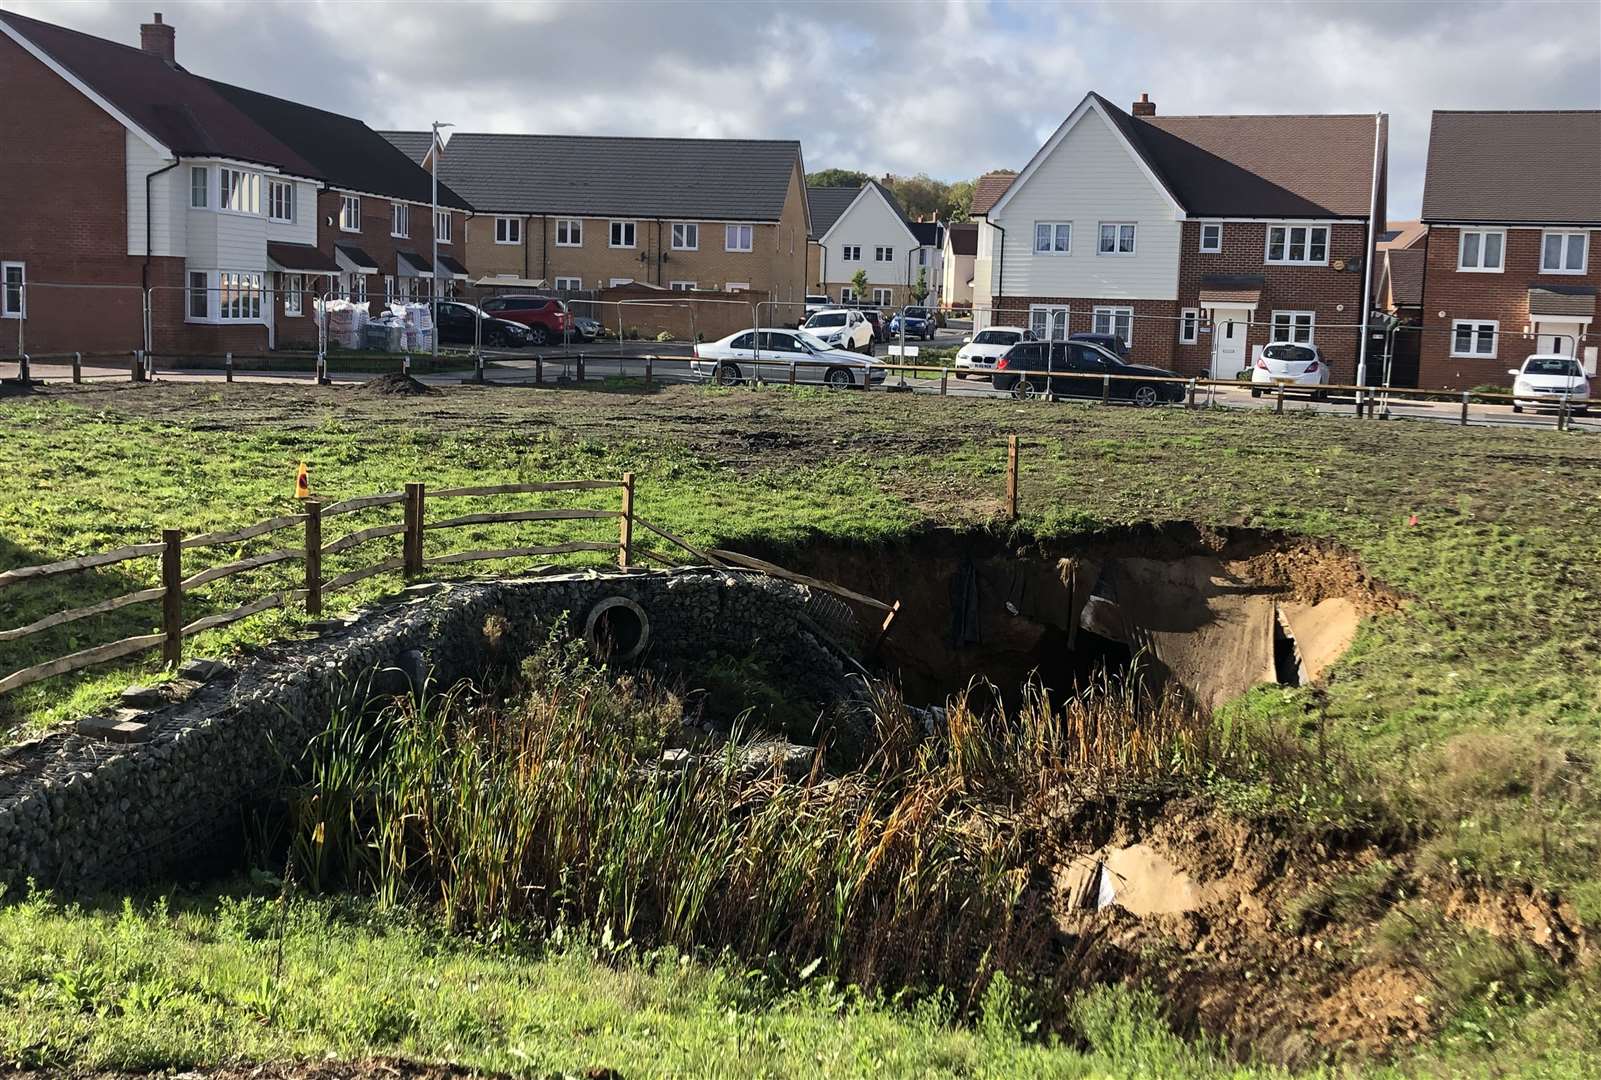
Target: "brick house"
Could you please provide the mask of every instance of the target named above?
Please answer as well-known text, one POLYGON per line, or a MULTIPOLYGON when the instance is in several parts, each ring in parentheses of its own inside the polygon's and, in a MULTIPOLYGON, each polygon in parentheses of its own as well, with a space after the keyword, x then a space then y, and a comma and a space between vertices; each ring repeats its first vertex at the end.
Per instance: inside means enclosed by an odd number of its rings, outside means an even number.
POLYGON ((1558 352, 1578 358, 1595 375, 1601 335, 1594 326, 1601 269, 1594 256, 1601 233, 1601 111, 1588 111, 1434 112, 1432 121, 1421 218, 1425 226, 1420 385, 1427 388, 1460 388, 1508 382, 1507 371, 1533 352, 1558 352))
POLYGON ((1123 336, 1135 360, 1225 379, 1248 367, 1259 347, 1274 339, 1315 342, 1340 382, 1356 378, 1374 205, 1383 223, 1388 124, 1382 115, 1158 117, 1155 105, 1143 96, 1129 114, 1090 92, 1015 179, 987 175, 975 189, 975 215, 980 221, 974 285, 975 325, 1014 324, 1054 337, 1089 330, 1123 336))
MULTIPOLYGON (((339 276, 359 268, 341 254, 338 211, 350 197, 377 220, 388 222, 391 202, 415 208, 425 230, 407 242, 418 249, 429 240, 429 176, 359 121, 202 78, 176 63, 175 29, 158 14, 141 28, 139 49, 7 12, 0 12, 0 100, 30 105, 0 109, 0 168, 7 194, 29 210, 0 217, 0 349, 10 351, 14 319, 28 351, 246 352, 317 341, 313 295, 353 284, 364 292, 366 280, 339 276)), ((362 232, 359 245, 374 274, 400 259, 396 241, 362 232)), ((448 217, 458 229, 467 205, 448 189, 440 190, 448 217)))
MULTIPOLYGON (((805 293, 806 240, 809 226, 800 143, 794 141, 457 133, 440 154, 440 176, 476 208, 465 232, 465 265, 475 280, 501 278, 568 292, 637 285, 680 291, 723 291, 755 294, 767 300, 800 303, 805 293)), ((424 162, 431 140, 430 133, 391 131, 384 136, 415 161, 424 162)))
POLYGON ((806 193, 811 210, 813 240, 807 279, 817 291, 843 303, 865 303, 880 308, 896 308, 916 302, 911 294, 922 270, 928 292, 926 302, 934 304, 939 290, 939 258, 942 229, 935 223, 912 223, 888 188, 872 180, 862 186, 808 187, 806 193), (869 294, 856 297, 851 281, 859 270, 866 272, 869 294))

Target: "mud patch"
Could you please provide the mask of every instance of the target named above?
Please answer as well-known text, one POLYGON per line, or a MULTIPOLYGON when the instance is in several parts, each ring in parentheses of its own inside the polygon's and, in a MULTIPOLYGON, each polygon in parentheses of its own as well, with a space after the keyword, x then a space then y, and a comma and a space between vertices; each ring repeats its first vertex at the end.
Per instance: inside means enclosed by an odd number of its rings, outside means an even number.
POLYGON ((437 395, 439 391, 420 382, 408 374, 400 373, 391 373, 361 383, 353 393, 358 397, 420 396, 437 395))

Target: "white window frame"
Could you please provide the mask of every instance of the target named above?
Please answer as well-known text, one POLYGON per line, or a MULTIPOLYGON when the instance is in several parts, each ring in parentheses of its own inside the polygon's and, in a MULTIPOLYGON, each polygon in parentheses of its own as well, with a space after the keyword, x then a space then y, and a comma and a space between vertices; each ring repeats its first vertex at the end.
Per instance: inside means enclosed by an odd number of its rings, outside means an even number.
POLYGON ((861 250, 860 245, 842 245, 841 254, 842 261, 861 261, 861 250))
POLYGON ((351 271, 347 274, 346 291, 346 299, 354 303, 368 303, 368 296, 367 275, 351 271))
POLYGON ((1070 325, 1070 307, 1063 305, 1034 304, 1029 306, 1029 318, 1028 327, 1038 341, 1063 341, 1067 339, 1070 325), (1056 331, 1056 323, 1060 316, 1060 337, 1052 336, 1056 331), (1035 319, 1037 314, 1042 316, 1040 320, 1035 319))
POLYGON ((1200 313, 1198 308, 1183 308, 1180 315, 1178 340, 1180 344, 1197 344, 1199 337, 1199 325, 1200 313))
POLYGON ((281 275, 280 286, 283 298, 283 312, 286 317, 299 317, 303 315, 303 296, 304 286, 303 275, 297 273, 281 275))
POLYGON ((339 217, 339 229, 344 232, 357 233, 361 232, 361 196, 345 194, 341 198, 341 205, 339 217))
POLYGON ((873 287, 872 293, 873 297, 873 305, 877 307, 890 307, 893 303, 893 292, 892 288, 886 287, 873 287))
POLYGON ((555 246, 562 247, 581 247, 583 242, 583 224, 582 219, 568 218, 558 218, 555 222, 555 246), (562 239, 564 231, 567 236, 567 240, 562 239))
POLYGON ((581 278, 575 277, 556 277, 554 287, 559 291, 581 291, 583 287, 581 278))
POLYGON ((1453 319, 1451 326, 1451 335, 1450 356, 1455 357, 1492 360, 1496 359, 1499 346, 1499 323, 1495 320, 1473 319, 1453 319), (1458 327, 1470 327, 1470 351, 1464 352, 1457 350, 1458 327), (1476 344, 1487 327, 1490 334, 1490 352, 1475 351, 1476 344))
POLYGON ((1540 273, 1550 275, 1584 275, 1588 268, 1588 249, 1589 231, 1573 229, 1547 229, 1542 232, 1541 239, 1540 273), (1548 240, 1554 238, 1563 238, 1558 267, 1553 268, 1546 266, 1546 249, 1548 240), (1580 266, 1575 269, 1567 267, 1568 256, 1575 241, 1580 245, 1580 266))
POLYGON ((495 221, 495 231, 494 242, 499 245, 522 246, 522 218, 513 216, 496 216, 495 221))
POLYGON ((1110 334, 1120 337, 1126 347, 1132 347, 1132 338, 1134 310, 1131 306, 1097 306, 1092 309, 1092 332, 1100 334, 1110 334), (1119 334, 1118 328, 1119 320, 1126 320, 1127 334, 1119 334), (1105 329, 1102 328, 1103 317, 1105 321, 1105 329))
POLYGON ((750 290, 750 284, 747 282, 726 282, 724 291, 731 292, 743 292, 750 290))
POLYGON ((453 222, 450 210, 438 210, 435 214, 434 228, 435 232, 434 239, 438 244, 453 244, 453 222))
POLYGON ((875 262, 894 262, 894 250, 893 246, 875 246, 875 262))
POLYGON ((195 209, 208 209, 210 203, 211 171, 208 165, 196 165, 190 167, 191 179, 190 191, 191 197, 190 208, 195 209), (198 193, 199 199, 198 203, 195 198, 198 193))
POLYGON ((224 213, 255 216, 260 215, 261 174, 226 166, 218 166, 217 211, 224 213), (230 205, 236 202, 242 205, 230 205))
POLYGON ((1137 223, 1126 221, 1104 221, 1099 223, 1097 234, 1098 238, 1096 251, 1098 256, 1117 257, 1134 257, 1137 253, 1137 223), (1114 230, 1112 236, 1113 250, 1105 249, 1106 229, 1114 230), (1128 250, 1121 250, 1124 229, 1130 230, 1128 250))
POLYGON ((1072 223, 1068 221, 1035 221, 1034 226, 1034 253, 1040 255, 1062 256, 1071 255, 1072 223), (1040 245, 1042 230, 1046 230, 1045 236, 1047 244, 1043 249, 1040 245))
POLYGON ((1220 253, 1222 249, 1223 222, 1202 222, 1199 228, 1198 252, 1203 253, 1220 253), (1212 244, 1208 244, 1207 236, 1208 230, 1214 230, 1212 244))
POLYGON ((676 222, 671 224, 670 235, 671 250, 690 251, 698 251, 698 222, 676 222))
POLYGON ((675 280, 669 282, 669 291, 684 292, 690 292, 697 291, 698 287, 698 283, 694 281, 675 280))
POLYGON ((293 224, 295 218, 295 185, 293 181, 272 178, 268 177, 267 185, 268 221, 293 224))
MULTIPOLYGON (((401 201, 392 201, 391 208, 391 237, 410 238, 410 205, 401 201)), ((341 226, 343 229, 343 213, 341 219, 341 226)), ((359 214, 358 216, 358 230, 359 228, 359 214)))
POLYGON ((1286 221, 1270 224, 1265 230, 1264 265, 1325 266, 1329 264, 1332 227, 1326 223, 1286 221), (1299 230, 1305 230, 1303 241, 1303 256, 1297 259, 1291 257, 1294 233, 1299 230), (1314 259, 1310 257, 1313 246, 1313 235, 1322 232, 1322 258, 1314 259), (1283 233, 1281 258, 1272 257, 1274 235, 1275 231, 1283 233))
MULTIPOLYGON (((237 324, 260 323, 264 321, 265 274, 260 271, 232 271, 218 270, 204 272, 207 283, 207 316, 204 320, 190 316, 185 321, 197 322, 201 321, 223 324, 237 324)), ((190 271, 188 289, 192 297, 194 289, 193 278, 202 271, 190 271)))
POLYGON ((1269 340, 1275 342, 1283 341, 1297 344, 1315 344, 1315 335, 1316 315, 1314 311, 1285 309, 1272 311, 1269 320, 1269 340), (1307 336, 1303 339, 1297 336, 1299 329, 1297 322, 1304 317, 1306 321, 1305 331, 1307 336), (1280 337, 1278 328, 1282 318, 1287 324, 1288 336, 1280 337))
POLYGON ((0 261, 0 318, 26 320, 26 263, 19 260, 0 261), (19 272, 19 280, 15 286, 9 284, 10 272, 15 269, 19 272), (14 287, 17 291, 17 304, 13 306, 10 299, 10 292, 14 287))
POLYGON ((632 249, 637 248, 637 220, 627 219, 609 219, 608 230, 608 247, 615 249, 632 249), (623 243, 617 242, 618 237, 626 234, 627 242, 623 243))
POLYGON ((211 322, 211 308, 210 275, 205 271, 191 270, 186 272, 185 307, 185 322, 211 322), (197 292, 203 309, 198 315, 195 311, 195 301, 197 292))
POLYGON ((732 252, 752 252, 754 248, 754 226, 749 224, 726 224, 725 229, 725 251, 732 252))
POLYGON ((856 302, 856 297, 853 288, 847 285, 840 287, 840 304, 850 304, 856 302))
POLYGON ((1506 260, 1506 230, 1493 228, 1487 229, 1464 229, 1459 230, 1458 272, 1481 273, 1504 273, 1506 260), (1484 266, 1485 239, 1491 236, 1499 237, 1499 260, 1497 265, 1490 267, 1484 266), (1465 261, 1469 235, 1477 238, 1476 252, 1477 262, 1473 265, 1468 265, 1465 261))

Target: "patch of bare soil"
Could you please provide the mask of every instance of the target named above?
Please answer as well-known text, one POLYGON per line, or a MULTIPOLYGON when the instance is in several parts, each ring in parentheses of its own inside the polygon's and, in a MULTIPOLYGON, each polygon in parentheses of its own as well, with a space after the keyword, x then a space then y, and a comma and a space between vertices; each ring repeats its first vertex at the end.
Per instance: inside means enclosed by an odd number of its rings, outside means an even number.
POLYGON ((390 373, 362 383, 353 393, 362 397, 417 396, 437 395, 438 391, 403 373, 390 373))

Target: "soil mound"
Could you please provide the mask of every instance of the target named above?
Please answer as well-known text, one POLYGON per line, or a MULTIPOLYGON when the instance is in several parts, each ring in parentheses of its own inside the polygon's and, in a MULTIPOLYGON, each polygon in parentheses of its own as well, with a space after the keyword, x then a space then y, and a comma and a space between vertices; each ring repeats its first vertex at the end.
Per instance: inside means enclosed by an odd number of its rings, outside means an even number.
POLYGON ((366 397, 419 396, 438 394, 437 390, 422 383, 407 374, 401 373, 390 373, 362 383, 356 391, 357 395, 366 397))

